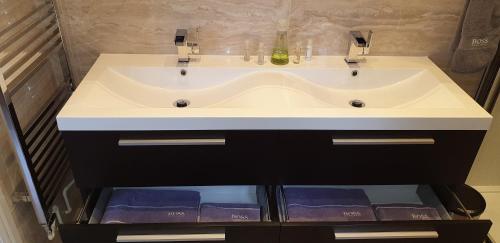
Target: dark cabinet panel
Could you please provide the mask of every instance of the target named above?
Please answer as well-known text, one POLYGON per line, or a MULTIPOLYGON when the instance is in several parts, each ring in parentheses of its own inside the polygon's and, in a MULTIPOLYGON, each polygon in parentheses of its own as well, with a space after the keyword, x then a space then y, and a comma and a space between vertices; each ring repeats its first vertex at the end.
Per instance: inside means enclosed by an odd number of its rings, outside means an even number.
POLYGON ((72 224, 60 226, 61 237, 64 243, 105 243, 128 242, 213 242, 240 243, 252 243, 256 242, 267 243, 279 243, 279 224, 263 223, 259 225, 218 225, 179 224, 135 225, 104 225, 72 224))
POLYGON ((257 134, 224 132, 216 133, 203 132, 197 133, 120 133, 109 132, 101 133, 83 133, 64 133, 65 140, 69 147, 73 165, 73 169, 77 183, 82 187, 94 188, 119 186, 198 185, 223 185, 227 184, 240 185, 256 184, 255 182, 269 181, 275 171, 273 162, 277 160, 275 150, 276 145, 275 136, 261 135, 257 134), (215 144, 206 144, 213 140, 215 144), (184 144, 172 144, 176 142, 184 144))
POLYGON ((289 132, 282 134, 280 142, 289 152, 283 153, 285 164, 280 180, 284 184, 353 184, 463 184, 466 179, 485 133, 476 131, 338 131, 324 132, 317 131, 313 132, 289 132))
POLYGON ((302 184, 461 184, 465 182, 484 135, 484 131, 217 131, 213 132, 203 131, 175 132, 64 132, 63 135, 69 149, 74 172, 78 185, 85 188, 124 186, 193 185, 302 184))
POLYGON ((281 233, 281 242, 292 243, 310 243, 308 242, 323 243, 341 242, 352 243, 362 243, 366 242, 373 243, 391 242, 406 243, 483 243, 491 226, 491 221, 429 221, 421 222, 393 222, 357 223, 341 224, 343 223, 331 224, 287 224, 289 223, 282 224, 281 233))

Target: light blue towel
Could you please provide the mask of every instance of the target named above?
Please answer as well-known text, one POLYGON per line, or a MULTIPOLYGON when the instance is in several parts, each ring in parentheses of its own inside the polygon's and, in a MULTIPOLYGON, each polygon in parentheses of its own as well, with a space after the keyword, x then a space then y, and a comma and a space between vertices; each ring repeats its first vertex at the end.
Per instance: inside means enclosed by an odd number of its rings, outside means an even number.
POLYGON ((207 203, 201 205, 200 216, 200 222, 261 222, 261 209, 259 205, 255 204, 244 204, 222 203, 207 203))
POLYGON ((188 222, 196 222, 198 217, 198 211, 200 203, 200 196, 199 192, 193 191, 165 190, 141 189, 116 189, 112 194, 101 222, 103 224, 123 224, 146 223, 188 222))
POLYGON ((375 208, 377 218, 383 221, 406 221, 411 220, 415 221, 426 220, 441 220, 440 215, 436 208, 426 206, 422 205, 402 204, 388 204, 386 205, 376 205, 375 208))

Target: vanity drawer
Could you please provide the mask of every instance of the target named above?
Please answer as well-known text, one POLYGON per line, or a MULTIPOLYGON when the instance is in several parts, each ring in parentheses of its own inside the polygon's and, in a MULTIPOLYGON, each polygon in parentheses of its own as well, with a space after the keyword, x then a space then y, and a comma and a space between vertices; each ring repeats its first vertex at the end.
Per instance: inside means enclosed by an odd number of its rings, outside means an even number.
MULTIPOLYGON (((346 221, 328 222, 323 219, 298 221, 289 219, 283 187, 278 187, 277 194, 281 225, 281 242, 294 243, 303 243, 314 242, 318 243, 337 242, 368 242, 435 243, 456 243, 460 242, 469 243, 483 243, 491 226, 491 220, 453 220, 442 205, 448 205, 449 200, 454 200, 451 192, 444 187, 434 187, 440 189, 433 189, 429 186, 418 186, 417 192, 423 188, 422 202, 426 205, 432 205, 439 213, 442 219, 416 220, 394 220, 387 218, 377 211, 376 206, 372 206, 375 219, 360 221, 346 221)), ((403 200, 413 201, 406 191, 398 198, 396 191, 404 191, 413 186, 407 185, 405 186, 394 186, 386 191, 387 202, 399 201, 398 205, 394 205, 390 207, 401 207, 403 200)), ((369 198, 378 202, 384 201, 384 196, 373 196, 374 189, 367 189, 369 198)), ((370 188, 370 186, 337 186, 332 188, 370 188)), ((378 189, 384 191, 383 186, 372 186, 378 189)))
MULTIPOLYGON (((64 224, 59 226, 63 243, 107 243, 130 242, 138 243, 155 242, 218 242, 241 243, 253 243, 257 242, 268 243, 279 243, 279 234, 280 226, 278 221, 271 219, 270 208, 265 187, 258 186, 257 193, 258 202, 261 206, 261 222, 239 222, 211 223, 207 222, 202 223, 200 218, 195 222, 173 223, 156 223, 122 224, 104 222, 104 216, 112 191, 118 189, 104 189, 90 195, 81 214, 74 224, 64 224)), ((239 187, 228 187, 231 189, 220 189, 224 187, 210 187, 208 194, 215 192, 215 195, 207 196, 207 192, 201 192, 203 200, 214 200, 219 197, 223 200, 250 200, 245 193, 252 190, 255 186, 243 186, 239 187), (218 190, 230 190, 229 194, 221 196, 218 190)), ((192 190, 207 191, 205 187, 177 187, 173 190, 192 190)), ((134 188, 142 190, 149 188, 134 188)), ((120 188, 124 190, 133 188, 120 188)))
POLYGON ((69 151, 73 172, 77 184, 82 188, 118 187, 128 186, 187 185, 307 184, 311 185, 328 184, 360 185, 371 184, 464 184, 484 135, 484 131, 173 131, 155 132, 62 132, 69 151))
POLYGON ((237 224, 220 224, 222 225, 210 224, 199 225, 195 224, 183 224, 127 225, 87 225, 83 224, 65 225, 59 226, 63 243, 114 243, 127 242, 138 243, 161 242, 210 242, 251 243, 259 242, 266 243, 279 243, 279 224, 273 223, 261 223, 259 224, 249 224, 245 225, 237 224))
POLYGON ((277 160, 276 147, 276 136, 266 133, 238 132, 173 132, 65 132, 63 135, 70 152, 72 167, 77 184, 83 188, 120 187, 133 186, 138 187, 180 185, 224 185, 271 184, 269 180, 275 178, 273 174, 276 170, 271 168, 277 160))
POLYGON ((281 182, 289 184, 339 184, 350 185, 381 184, 385 185, 412 184, 464 184, 485 133, 481 131, 294 131, 281 133, 280 144, 289 149, 284 154, 286 157, 281 182))

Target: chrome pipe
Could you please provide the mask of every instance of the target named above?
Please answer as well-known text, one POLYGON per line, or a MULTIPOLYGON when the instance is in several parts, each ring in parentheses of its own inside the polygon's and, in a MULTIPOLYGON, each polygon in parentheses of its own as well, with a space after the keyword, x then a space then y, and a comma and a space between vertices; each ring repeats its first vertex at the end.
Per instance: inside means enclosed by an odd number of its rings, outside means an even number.
POLYGON ((25 182, 28 192, 32 200, 31 201, 38 223, 47 228, 48 223, 42 203, 36 186, 29 167, 28 166, 28 161, 20 139, 21 134, 19 134, 14 121, 11 116, 9 105, 11 105, 11 101, 10 97, 4 95, 5 79, 4 81, 3 75, 0 74, 0 83, 3 83, 0 86, 0 106, 2 114, 3 115, 9 138, 14 148, 18 163, 20 167, 24 182, 25 182))

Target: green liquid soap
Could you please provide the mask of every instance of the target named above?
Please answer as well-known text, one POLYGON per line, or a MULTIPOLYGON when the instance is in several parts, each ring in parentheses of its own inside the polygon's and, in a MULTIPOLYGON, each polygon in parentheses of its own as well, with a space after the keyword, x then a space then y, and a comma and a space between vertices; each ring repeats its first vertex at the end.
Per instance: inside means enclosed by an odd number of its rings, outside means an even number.
POLYGON ((288 44, 288 39, 287 34, 288 24, 286 20, 280 20, 279 23, 276 41, 274 45, 272 54, 271 59, 271 63, 275 64, 276 65, 285 65, 289 63, 288 44))
POLYGON ((274 47, 273 52, 271 59, 271 63, 275 64, 276 65, 285 65, 289 63, 289 58, 288 51, 287 49, 275 48, 274 47))

